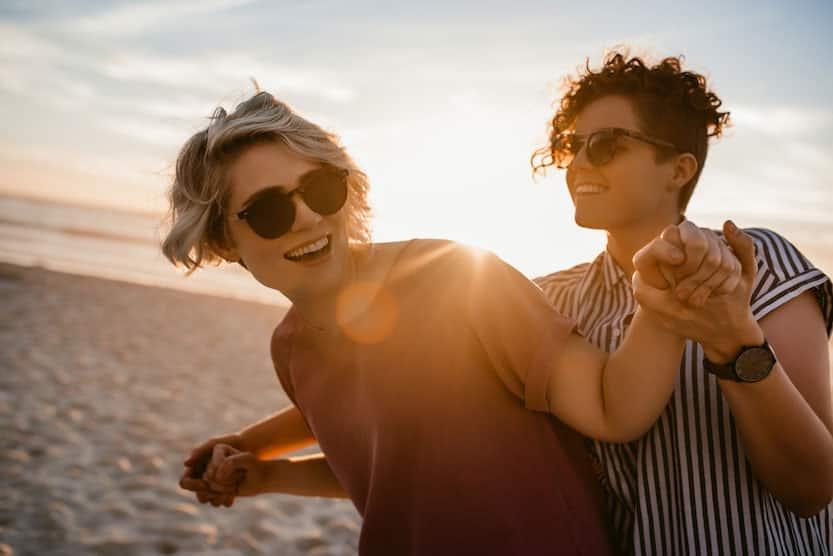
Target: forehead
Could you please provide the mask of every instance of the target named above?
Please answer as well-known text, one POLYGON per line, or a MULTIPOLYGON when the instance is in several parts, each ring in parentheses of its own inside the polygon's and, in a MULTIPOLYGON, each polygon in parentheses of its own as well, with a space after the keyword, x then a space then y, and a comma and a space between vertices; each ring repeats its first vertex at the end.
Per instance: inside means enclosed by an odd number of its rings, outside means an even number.
POLYGON ((640 130, 639 120, 630 100, 621 96, 606 96, 592 102, 583 108, 578 114, 575 121, 575 132, 584 135, 605 127, 617 127, 634 130, 640 130))
POLYGON ((233 208, 239 207, 251 196, 261 190, 271 186, 283 186, 287 189, 291 189, 297 186, 300 176, 316 168, 316 164, 290 151, 286 146, 279 142, 267 142, 253 145, 247 148, 237 156, 228 168, 227 175, 230 187, 228 205, 233 208))

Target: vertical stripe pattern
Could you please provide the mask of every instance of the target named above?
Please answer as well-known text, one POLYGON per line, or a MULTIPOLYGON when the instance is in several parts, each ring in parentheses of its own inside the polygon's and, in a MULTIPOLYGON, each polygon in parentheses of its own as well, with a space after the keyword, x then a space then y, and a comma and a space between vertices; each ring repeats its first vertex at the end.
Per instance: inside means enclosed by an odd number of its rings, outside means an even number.
MULTIPOLYGON (((703 351, 699 344, 688 341, 681 362, 679 382, 665 410, 653 428, 643 438, 625 445, 586 441, 608 496, 608 507, 620 549, 625 554, 650 555, 721 555, 725 554, 833 556, 833 504, 812 518, 802 519, 787 510, 755 477, 745 454, 730 409, 716 381, 702 366, 703 351)), ((535 280, 559 312, 576 319, 578 332, 601 349, 611 352, 618 348, 637 307, 627 277, 606 251, 592 261, 535 280)), ((755 228, 744 230, 755 240, 758 269, 751 303, 754 317, 758 320, 805 291, 813 290, 825 317, 828 336, 833 326, 833 289, 829 278, 811 264, 790 242, 770 230, 755 228)))

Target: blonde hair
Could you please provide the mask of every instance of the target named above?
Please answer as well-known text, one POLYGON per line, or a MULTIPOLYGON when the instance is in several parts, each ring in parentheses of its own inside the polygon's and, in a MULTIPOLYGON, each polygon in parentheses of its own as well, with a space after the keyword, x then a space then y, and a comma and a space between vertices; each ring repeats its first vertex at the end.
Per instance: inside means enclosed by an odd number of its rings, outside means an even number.
POLYGON ((280 142, 303 158, 348 170, 348 198, 345 206, 348 238, 353 244, 370 242, 369 222, 370 210, 367 198, 369 183, 366 175, 345 151, 337 136, 296 114, 288 105, 266 92, 259 92, 240 104, 229 115, 219 106, 215 111, 207 128, 193 135, 182 148, 177 158, 175 176, 169 192, 169 230, 161 245, 162 252, 174 265, 183 264, 189 274, 206 263, 222 262, 221 250, 230 244, 223 217, 230 190, 225 174, 230 163, 248 147, 265 142, 280 142))

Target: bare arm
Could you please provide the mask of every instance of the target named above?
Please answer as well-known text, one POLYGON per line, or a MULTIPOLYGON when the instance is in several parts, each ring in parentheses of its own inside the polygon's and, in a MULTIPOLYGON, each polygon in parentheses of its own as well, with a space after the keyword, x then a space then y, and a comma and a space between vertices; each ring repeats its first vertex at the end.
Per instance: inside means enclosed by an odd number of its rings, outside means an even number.
POLYGON ((717 363, 732 360, 744 345, 760 345, 766 337, 779 360, 767 378, 757 383, 740 383, 724 380, 718 382, 730 406, 743 448, 757 477, 785 506, 804 518, 819 513, 833 498, 833 403, 831 399, 829 357, 824 325, 820 311, 812 293, 808 291, 770 313, 758 323, 750 322, 748 332, 739 331, 718 349, 704 343, 705 356, 717 363))
POLYGON ((273 459, 279 456, 314 444, 316 440, 296 406, 291 405, 262 420, 246 427, 237 433, 240 437, 241 443, 238 449, 252 453, 260 459, 273 459))
MULTIPOLYGON (((686 337, 684 333, 666 325, 658 315, 638 309, 624 342, 613 354, 607 354, 574 334, 568 341, 549 382, 550 411, 584 434, 607 442, 624 442, 634 440, 647 432, 661 415, 675 388, 686 337)), ((634 256, 633 288, 638 299, 646 288, 667 287, 668 268, 683 265, 689 258, 691 245, 687 243, 678 246, 658 237, 634 256)), ((710 260, 708 270, 697 273, 698 268, 680 270, 688 274, 688 283, 696 287, 709 284, 704 301, 712 289, 719 290, 721 284, 738 284, 742 268, 727 246, 717 241, 710 241, 697 246, 697 257, 710 260)), ((699 230, 692 223, 684 223, 685 231, 699 230)))
POLYGON ((586 436, 609 442, 626 442, 636 439, 649 430, 666 406, 675 386, 684 345, 684 339, 637 311, 623 345, 613 355, 603 352, 578 335, 571 335, 558 359, 551 376, 548 388, 550 408, 554 415, 586 436))
POLYGON ((214 478, 208 482, 213 491, 236 496, 253 496, 266 493, 278 493, 305 496, 340 498, 346 498, 347 494, 333 472, 323 454, 317 454, 293 458, 262 461, 249 452, 241 452, 227 445, 217 445, 214 450, 211 464, 214 478))

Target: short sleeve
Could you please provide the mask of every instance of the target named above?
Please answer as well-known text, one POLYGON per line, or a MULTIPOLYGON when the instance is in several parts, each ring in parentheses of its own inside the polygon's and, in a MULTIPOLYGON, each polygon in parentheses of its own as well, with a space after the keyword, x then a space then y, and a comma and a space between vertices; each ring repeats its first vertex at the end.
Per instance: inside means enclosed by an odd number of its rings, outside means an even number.
POLYGON ((532 410, 549 411, 547 396, 549 379, 562 349, 575 326, 574 321, 557 313, 537 286, 515 269, 489 252, 477 257, 467 298, 467 307, 469 323, 488 357, 496 373, 509 390, 524 401, 525 407, 532 410))
POLYGON ((833 289, 830 278, 817 268, 788 240, 771 230, 760 228, 753 228, 743 230, 754 239, 758 269, 752 293, 751 306, 754 317, 759 320, 777 308, 808 290, 812 290, 818 302, 823 315, 829 337, 833 324, 833 289))

